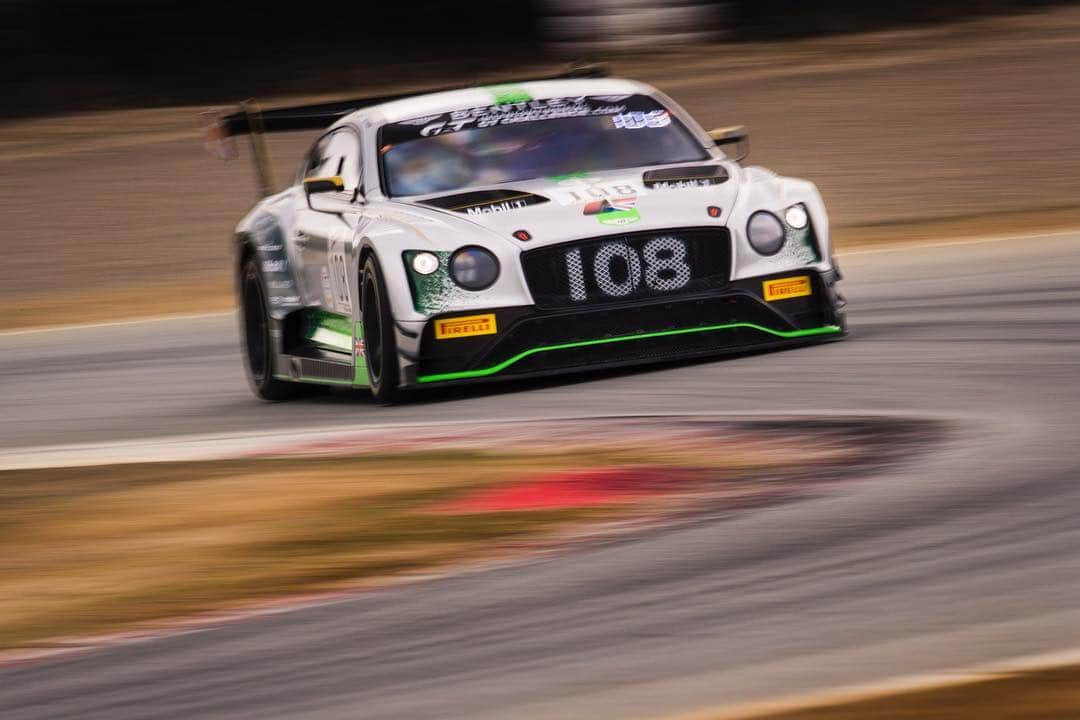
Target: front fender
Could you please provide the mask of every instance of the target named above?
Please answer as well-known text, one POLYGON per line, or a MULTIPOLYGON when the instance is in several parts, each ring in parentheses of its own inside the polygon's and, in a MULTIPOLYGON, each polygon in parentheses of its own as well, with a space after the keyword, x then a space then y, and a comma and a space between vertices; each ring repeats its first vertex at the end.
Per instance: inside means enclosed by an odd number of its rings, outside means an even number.
POLYGON ((739 176, 739 187, 728 225, 733 238, 732 279, 738 279, 809 267, 824 271, 831 269, 831 249, 828 218, 823 201, 815 185, 807 180, 779 176, 763 168, 752 166, 743 169, 739 176), (787 242, 777 255, 763 256, 755 251, 747 239, 746 227, 751 215, 760 210, 768 210, 779 217, 787 230, 787 242), (810 218, 809 231, 799 231, 788 226, 784 219, 784 210, 797 202, 804 205, 810 218))
POLYGON ((358 241, 363 255, 370 253, 376 255, 386 283, 393 317, 398 323, 422 323, 435 315, 448 312, 466 312, 471 309, 516 306, 532 304, 520 262, 520 250, 472 223, 449 223, 439 220, 422 223, 415 216, 405 219, 382 216, 363 227, 358 241), (480 246, 493 253, 500 264, 500 275, 491 287, 481 291, 464 290, 451 280, 448 266, 450 257, 455 250, 470 245, 480 246), (440 268, 428 276, 421 276, 407 267, 405 255, 411 251, 433 252, 440 260, 440 268))
POLYGON ((235 240, 237 263, 237 275, 239 279, 242 262, 248 252, 254 255, 262 272, 270 315, 274 320, 281 320, 290 313, 303 307, 303 302, 293 267, 290 261, 284 232, 277 218, 269 214, 262 214, 254 218, 236 231, 235 240))

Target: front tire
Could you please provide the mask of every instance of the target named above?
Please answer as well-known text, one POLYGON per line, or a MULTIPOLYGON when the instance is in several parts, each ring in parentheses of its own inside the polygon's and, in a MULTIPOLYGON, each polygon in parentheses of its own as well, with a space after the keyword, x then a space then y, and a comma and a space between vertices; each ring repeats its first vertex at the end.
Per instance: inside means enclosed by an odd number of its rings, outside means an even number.
POLYGON ((256 396, 267 402, 278 402, 294 397, 297 393, 296 385, 274 378, 272 344, 270 334, 270 320, 264 281, 257 260, 250 256, 243 265, 240 281, 241 331, 245 371, 249 385, 256 396))
POLYGON ((377 259, 371 254, 364 263, 361 276, 361 309, 364 346, 371 391, 376 403, 391 404, 398 395, 399 365, 389 300, 377 259))

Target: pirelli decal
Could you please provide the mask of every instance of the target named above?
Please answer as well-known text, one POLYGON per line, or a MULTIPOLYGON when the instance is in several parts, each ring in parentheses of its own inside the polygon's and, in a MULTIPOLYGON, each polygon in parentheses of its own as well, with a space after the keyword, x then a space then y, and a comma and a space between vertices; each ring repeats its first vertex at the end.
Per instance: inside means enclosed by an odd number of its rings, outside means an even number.
POLYGON ((496 318, 494 314, 477 315, 438 319, 435 324, 435 338, 441 340, 493 334, 497 334, 496 318))
POLYGON ((809 276, 797 276, 763 281, 763 296, 765 301, 769 302, 807 296, 812 295, 811 284, 809 276))

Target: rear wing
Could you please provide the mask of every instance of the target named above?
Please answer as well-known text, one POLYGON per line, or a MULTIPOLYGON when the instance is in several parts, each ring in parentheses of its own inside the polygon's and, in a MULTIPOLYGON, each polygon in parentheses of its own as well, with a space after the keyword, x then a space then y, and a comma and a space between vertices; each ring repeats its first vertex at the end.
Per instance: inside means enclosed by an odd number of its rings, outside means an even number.
MULTIPOLYGON (((232 138, 241 135, 248 135, 260 198, 272 194, 274 186, 271 165, 263 134, 268 133, 323 129, 344 116, 357 110, 394 101, 442 91, 478 86, 474 84, 463 84, 458 86, 435 88, 411 92, 264 110, 250 100, 241 103, 236 111, 226 114, 207 112, 206 147, 211 153, 224 160, 236 159, 238 153, 232 138)), ((564 72, 552 75, 503 81, 494 84, 515 84, 551 80, 607 77, 606 68, 596 65, 571 66, 564 72)))

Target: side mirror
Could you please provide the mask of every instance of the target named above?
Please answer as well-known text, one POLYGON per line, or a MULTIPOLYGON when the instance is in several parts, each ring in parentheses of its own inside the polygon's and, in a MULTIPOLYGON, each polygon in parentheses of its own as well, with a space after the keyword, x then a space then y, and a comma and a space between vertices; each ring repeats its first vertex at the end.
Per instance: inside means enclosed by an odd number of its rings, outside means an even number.
POLYGON ((722 148, 729 157, 737 161, 742 161, 750 152, 749 133, 745 126, 738 125, 708 131, 708 134, 718 147, 722 148))
POLYGON ((344 180, 339 176, 329 176, 327 177, 320 177, 304 178, 303 185, 305 191, 308 196, 315 194, 330 192, 344 192, 344 180))

